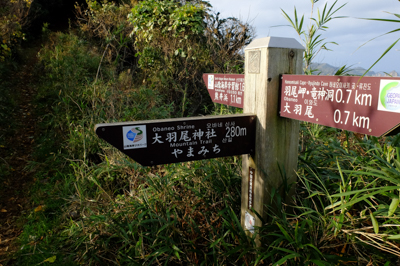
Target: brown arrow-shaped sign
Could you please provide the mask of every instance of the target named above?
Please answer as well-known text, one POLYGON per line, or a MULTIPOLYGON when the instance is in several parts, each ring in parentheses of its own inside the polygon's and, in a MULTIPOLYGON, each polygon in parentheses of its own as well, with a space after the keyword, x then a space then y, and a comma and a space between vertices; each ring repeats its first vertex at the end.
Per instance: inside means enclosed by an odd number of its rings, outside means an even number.
POLYGON ((142 165, 148 166, 198 160, 237 155, 254 153, 255 141, 255 136, 256 116, 251 114, 239 114, 237 115, 211 116, 204 117, 169 119, 103 124, 96 125, 95 130, 97 135, 142 165))
POLYGON ((203 80, 206 85, 211 98, 214 103, 218 103, 236 107, 243 108, 244 92, 244 74, 203 74, 203 80))
POLYGON ((363 77, 363 78, 351 76, 318 76, 296 75, 282 75, 281 84, 280 116, 300 120, 346 130, 354 132, 376 136, 381 136, 398 133, 396 129, 400 123, 400 78, 384 77, 363 77))

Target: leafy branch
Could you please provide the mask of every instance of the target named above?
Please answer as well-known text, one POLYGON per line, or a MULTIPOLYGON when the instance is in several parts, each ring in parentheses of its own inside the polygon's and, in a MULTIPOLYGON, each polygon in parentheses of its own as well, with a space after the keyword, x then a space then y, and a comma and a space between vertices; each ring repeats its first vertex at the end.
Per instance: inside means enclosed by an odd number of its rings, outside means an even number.
MULTIPOLYGON (((375 66, 399 41, 400 39, 399 37, 396 41, 391 44, 375 62, 368 68, 362 76, 363 76, 375 66)), ((400 23, 400 20, 394 19, 388 19, 370 18, 361 18, 367 20, 386 22, 399 23, 400 23)), ((400 28, 397 28, 397 29, 389 31, 390 32, 385 33, 374 38, 361 45, 358 49, 371 41, 380 37, 390 34, 400 31, 400 28)), ((398 18, 400 19, 400 14, 391 13, 389 12, 384 12, 393 15, 398 18)))
POLYGON ((346 4, 336 7, 338 0, 336 0, 330 7, 327 2, 323 7, 322 13, 318 8, 317 17, 313 17, 314 9, 314 4, 318 2, 318 0, 311 0, 312 5, 311 8, 311 13, 309 21, 310 22, 309 26, 305 28, 304 21, 305 19, 303 14, 300 18, 295 7, 294 10, 294 16, 293 20, 282 8, 283 15, 290 24, 290 26, 295 30, 299 37, 302 43, 305 48, 304 55, 304 64, 305 62, 304 71, 307 74, 312 74, 313 71, 310 67, 311 63, 321 50, 331 50, 326 46, 329 44, 333 44, 337 45, 337 42, 324 42, 325 40, 319 32, 321 31, 325 31, 329 28, 325 25, 334 19, 343 18, 342 16, 334 16, 339 10, 343 8, 346 4))

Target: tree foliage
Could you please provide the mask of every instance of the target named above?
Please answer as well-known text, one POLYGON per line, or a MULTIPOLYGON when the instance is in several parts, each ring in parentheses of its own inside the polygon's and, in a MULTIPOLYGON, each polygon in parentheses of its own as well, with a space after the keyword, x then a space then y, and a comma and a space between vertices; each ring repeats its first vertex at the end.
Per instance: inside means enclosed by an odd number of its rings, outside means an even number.
POLYGON ((242 73, 244 66, 243 61, 244 57, 243 52, 243 47, 249 44, 255 36, 254 28, 248 23, 233 17, 223 18, 225 19, 220 18, 220 13, 210 14, 207 18, 207 24, 206 33, 210 58, 214 65, 214 72, 221 73, 242 73))
POLYGON ((234 18, 222 19, 217 15, 210 14, 209 9, 210 5, 203 1, 167 1, 147 0, 141 2, 133 8, 129 18, 134 27, 132 34, 134 38, 139 57, 139 66, 143 72, 145 81, 150 80, 168 94, 170 99, 180 106, 181 115, 194 114, 208 97, 202 79, 202 73, 213 72, 225 73, 230 72, 241 72, 243 68, 243 56, 241 52, 244 45, 250 42, 254 34, 251 27, 247 23, 243 23, 234 18))
POLYGON ((26 26, 28 22, 28 16, 32 2, 34 0, 0 0, 0 42, 1 40, 0 49, 0 61, 4 61, 6 58, 11 56, 13 49, 26 37, 22 30, 23 26, 26 26))
POLYGON ((139 68, 142 70, 144 82, 149 82, 154 84, 166 94, 171 102, 175 103, 176 107, 181 109, 181 115, 185 115, 186 107, 191 105, 191 113, 199 107, 187 100, 191 99, 197 99, 197 102, 201 102, 202 94, 196 82, 200 80, 206 60, 206 52, 203 45, 205 24, 203 20, 205 15, 205 9, 203 5, 188 3, 184 4, 173 1, 165 1, 147 0, 141 2, 133 8, 129 18, 134 27, 132 32, 132 36, 135 40, 135 45, 138 51, 139 61, 139 68))
POLYGON ((244 66, 244 56, 242 48, 251 41, 254 36, 254 30, 250 25, 235 18, 221 19, 218 13, 214 14, 210 12, 211 5, 206 1, 201 0, 179 1, 170 0, 166 1, 153 0, 135 1, 99 1, 87 0, 87 8, 77 5, 78 24, 84 35, 99 42, 103 50, 103 57, 100 64, 112 63, 117 65, 117 74, 127 69, 133 74, 136 84, 140 85, 144 84, 163 93, 175 109, 177 115, 181 116, 204 112, 200 107, 212 105, 202 79, 202 74, 210 72, 225 73, 242 73, 244 66))
POLYGON ((76 5, 77 22, 80 28, 85 35, 91 38, 95 38, 104 49, 103 54, 103 60, 105 56, 107 62, 114 63, 117 65, 118 72, 122 71, 124 66, 134 69, 137 63, 134 57, 135 53, 133 42, 129 35, 133 28, 131 24, 127 19, 127 15, 129 14, 132 4, 137 3, 134 1, 131 3, 122 3, 118 4, 111 1, 104 1, 100 3, 96 1, 87 0, 87 7, 78 5, 76 5))

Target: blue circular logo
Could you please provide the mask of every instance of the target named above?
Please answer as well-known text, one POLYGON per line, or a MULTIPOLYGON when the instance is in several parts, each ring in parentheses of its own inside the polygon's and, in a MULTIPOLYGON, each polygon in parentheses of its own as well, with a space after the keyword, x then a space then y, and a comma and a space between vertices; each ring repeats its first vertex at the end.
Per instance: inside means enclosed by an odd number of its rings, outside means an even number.
POLYGON ((129 140, 134 141, 135 137, 136 137, 137 133, 132 132, 132 130, 131 130, 127 132, 126 136, 129 140))

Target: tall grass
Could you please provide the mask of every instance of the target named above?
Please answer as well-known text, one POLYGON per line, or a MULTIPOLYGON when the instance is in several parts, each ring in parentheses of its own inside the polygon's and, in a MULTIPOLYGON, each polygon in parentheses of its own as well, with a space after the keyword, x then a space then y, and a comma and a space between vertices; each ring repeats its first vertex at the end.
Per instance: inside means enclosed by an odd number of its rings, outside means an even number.
POLYGON ((240 211, 240 163, 238 158, 229 158, 149 168, 143 168, 125 157, 120 152, 98 139, 93 132, 94 124, 104 122, 142 120, 170 117, 171 108, 163 102, 162 96, 154 90, 136 84, 127 70, 115 78, 113 68, 102 66, 102 78, 96 81, 90 78, 95 75, 100 56, 95 49, 89 49, 90 44, 71 34, 56 33, 50 36, 51 43, 40 52, 41 68, 45 73, 37 98, 39 110, 42 114, 40 144, 37 149, 36 159, 42 163, 31 162, 30 168, 40 168, 37 187, 33 188, 36 205, 43 206, 42 210, 30 213, 21 239, 22 249, 19 257, 21 265, 39 263, 55 256, 58 263, 111 264, 188 264, 221 264, 238 261, 250 261, 248 250, 254 250, 252 239, 247 238, 237 218, 240 211))
MULTIPOLYGON (((33 189, 34 203, 42 208, 32 210, 20 239, 22 248, 16 259, 20 265, 33 265, 53 260, 59 265, 274 265, 396 265, 399 251, 399 221, 398 217, 400 162, 399 137, 377 139, 304 123, 301 130, 301 141, 299 147, 299 166, 295 197, 290 205, 281 201, 278 193, 271 193, 281 208, 271 208, 268 220, 250 236, 240 225, 241 162, 238 157, 216 159, 144 168, 95 136, 93 130, 95 123, 163 118, 171 116, 171 107, 157 90, 137 82, 127 70, 116 75, 112 65, 103 64, 99 78, 95 79, 102 54, 90 43, 73 34, 51 34, 49 45, 40 52, 41 70, 45 73, 37 98, 41 120, 40 144, 37 149, 36 161, 29 166, 38 170, 37 183, 33 189), (261 246, 256 245, 256 239, 261 240, 261 246)), ((221 109, 214 112, 222 113, 235 111, 221 109)))

